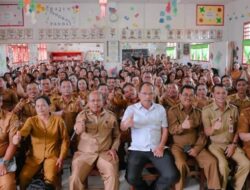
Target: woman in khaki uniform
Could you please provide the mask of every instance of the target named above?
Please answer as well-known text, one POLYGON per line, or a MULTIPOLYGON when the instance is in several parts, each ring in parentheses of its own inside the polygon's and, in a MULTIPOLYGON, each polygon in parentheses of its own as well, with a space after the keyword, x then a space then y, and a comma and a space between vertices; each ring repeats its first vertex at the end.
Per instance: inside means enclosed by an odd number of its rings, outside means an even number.
POLYGON ((208 89, 207 91, 207 86, 204 84, 198 84, 195 89, 196 96, 193 102, 193 106, 194 106, 199 109, 202 110, 202 108, 210 104, 211 102, 212 104, 212 99, 208 97, 207 98, 208 89))
POLYGON ((13 159, 16 150, 16 146, 12 143, 12 139, 17 130, 18 124, 17 116, 9 112, 2 109, 1 109, 3 102, 3 98, 0 94, 0 189, 3 190, 16 190, 15 172, 14 170, 10 171, 9 166, 14 164, 15 166, 15 163, 11 162, 13 159))
POLYGON ((31 147, 26 159, 25 163, 22 169, 19 177, 20 179, 20 186, 21 190, 25 190, 27 186, 31 181, 32 177, 43 167, 44 173, 44 181, 51 186, 55 186, 57 179, 57 174, 61 169, 63 165, 63 161, 67 154, 68 149, 69 145, 69 139, 65 125, 64 120, 60 117, 49 113, 50 107, 50 101, 48 97, 44 96, 41 96, 36 99, 35 104, 37 115, 32 117, 28 118, 24 125, 21 129, 13 138, 13 143, 18 144, 23 136, 24 137, 31 136, 31 147))

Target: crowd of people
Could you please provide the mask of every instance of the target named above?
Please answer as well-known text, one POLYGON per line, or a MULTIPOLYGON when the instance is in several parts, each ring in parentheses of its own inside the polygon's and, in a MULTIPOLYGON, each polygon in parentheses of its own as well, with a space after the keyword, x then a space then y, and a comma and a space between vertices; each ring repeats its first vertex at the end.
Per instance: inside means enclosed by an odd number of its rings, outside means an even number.
POLYGON ((18 186, 23 190, 27 189, 33 178, 41 173, 47 189, 61 189, 61 176, 65 158, 70 159, 72 164, 69 185, 70 190, 86 190, 85 181, 93 168, 97 168, 104 182, 105 190, 119 190, 119 170, 126 169, 126 180, 137 190, 166 190, 174 187, 177 190, 183 190, 189 169, 187 160, 191 158, 195 159, 199 168, 202 168, 206 177, 208 189, 220 189, 225 190, 229 186, 227 177, 232 176, 232 189, 242 190, 250 170, 250 77, 247 67, 234 62, 232 71, 221 77, 215 69, 204 69, 201 65, 172 63, 165 55, 141 57, 135 61, 123 60, 122 69, 115 76, 109 76, 101 62, 56 62, 22 66, 5 73, 0 79, 0 189, 7 190, 14 190, 18 186), (151 162, 159 174, 157 181, 149 185, 142 178, 142 171, 145 165, 151 162), (231 161, 234 161, 235 170, 230 173, 231 161), (125 144, 129 144, 128 151, 125 144))

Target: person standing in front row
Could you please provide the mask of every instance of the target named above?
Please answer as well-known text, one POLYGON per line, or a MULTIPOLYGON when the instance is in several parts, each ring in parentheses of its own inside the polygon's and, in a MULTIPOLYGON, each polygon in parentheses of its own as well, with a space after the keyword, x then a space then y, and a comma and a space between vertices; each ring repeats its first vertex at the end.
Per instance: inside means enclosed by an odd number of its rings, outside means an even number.
POLYGON ((156 190, 168 190, 171 186, 177 182, 179 178, 179 174, 170 151, 167 149, 165 147, 168 137, 167 119, 166 112, 163 106, 153 103, 154 95, 154 86, 148 82, 144 82, 141 86, 139 92, 139 96, 140 102, 129 106, 126 110, 123 117, 121 124, 121 130, 125 131, 129 128, 131 128, 132 143, 129 149, 128 161, 127 165, 126 178, 129 184, 133 185, 136 190, 150 190, 154 189, 153 187, 148 187, 145 181, 142 180, 142 171, 146 163, 151 162, 157 170, 159 172, 160 176, 154 185, 156 190))
POLYGON ((237 146, 238 140, 238 133, 236 128, 238 117, 238 109, 234 105, 227 103, 227 91, 225 87, 219 84, 218 84, 213 87, 212 91, 214 99, 213 103, 205 107, 202 112, 202 118, 205 134, 210 137, 211 143, 209 147, 210 152, 218 159, 219 170, 222 177, 222 190, 226 190, 228 177, 230 170, 228 164, 228 159, 232 159, 236 162, 237 166, 236 172, 234 176, 234 190, 241 190, 248 175, 250 168, 250 163, 248 159, 245 155, 243 150, 237 146))
POLYGON ((172 153, 174 156, 176 165, 180 172, 181 176, 179 182, 175 186, 175 190, 182 190, 185 183, 186 176, 189 169, 186 161, 188 157, 192 157, 197 161, 199 166, 204 169, 204 172, 207 179, 207 184, 209 189, 220 189, 219 172, 217 168, 217 161, 205 148, 207 141, 207 139, 203 131, 201 116, 201 111, 193 106, 192 103, 194 98, 195 88, 189 85, 187 85, 182 87, 179 97, 181 102, 177 105, 169 109, 168 114, 169 131, 172 136, 173 134, 173 144, 171 148, 172 153), (185 147, 189 147, 188 149, 185 147))

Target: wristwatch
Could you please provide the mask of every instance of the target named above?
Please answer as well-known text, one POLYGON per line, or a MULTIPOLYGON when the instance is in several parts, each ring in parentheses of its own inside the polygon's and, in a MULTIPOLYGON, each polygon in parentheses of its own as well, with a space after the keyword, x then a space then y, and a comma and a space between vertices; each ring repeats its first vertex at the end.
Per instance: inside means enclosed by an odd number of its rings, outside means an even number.
POLYGON ((9 160, 6 160, 0 159, 0 164, 4 164, 6 167, 9 163, 9 160))

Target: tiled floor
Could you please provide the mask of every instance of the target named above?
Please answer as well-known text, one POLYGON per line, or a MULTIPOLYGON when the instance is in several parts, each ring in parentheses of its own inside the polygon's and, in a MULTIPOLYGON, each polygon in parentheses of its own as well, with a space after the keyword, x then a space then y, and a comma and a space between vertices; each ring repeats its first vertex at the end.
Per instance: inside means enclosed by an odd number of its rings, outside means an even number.
MULTIPOLYGON (((89 190, 103 190, 103 183, 100 177, 92 176, 93 177, 89 177, 89 182, 88 180, 89 186, 89 190)), ((67 165, 64 168, 63 180, 62 182, 63 190, 68 190, 69 188, 68 183, 68 179, 70 175, 69 165, 65 164, 67 165)), ((188 179, 187 182, 185 190, 198 190, 199 188, 199 186, 197 180, 193 179, 188 179)), ((125 171, 121 171, 123 172, 120 172, 120 189, 118 190, 129 190, 129 186, 124 177, 125 171)))

